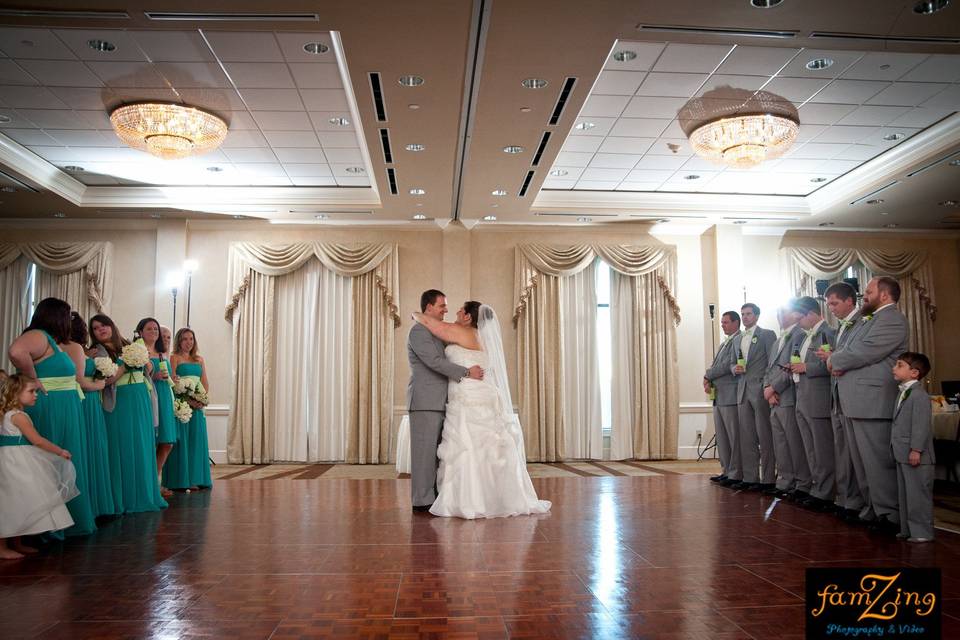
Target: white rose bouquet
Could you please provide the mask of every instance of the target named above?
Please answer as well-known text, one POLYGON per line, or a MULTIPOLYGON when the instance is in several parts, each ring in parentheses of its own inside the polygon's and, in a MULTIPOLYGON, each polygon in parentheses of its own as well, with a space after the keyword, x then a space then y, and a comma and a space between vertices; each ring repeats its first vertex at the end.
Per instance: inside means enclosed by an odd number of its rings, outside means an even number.
POLYGON ((149 361, 149 352, 142 340, 138 340, 123 347, 121 353, 121 358, 128 369, 142 369, 149 361))
POLYGON ((193 410, 185 400, 178 398, 174 398, 174 414, 177 420, 182 423, 186 423, 190 421, 193 413, 193 410))
POLYGON ((200 406, 206 406, 209 402, 208 394, 199 381, 192 378, 179 378, 174 384, 173 390, 176 397, 185 402, 192 402, 200 406))
POLYGON ((94 362, 95 366, 94 379, 105 379, 115 375, 118 369, 118 365, 109 357, 95 357, 94 362))

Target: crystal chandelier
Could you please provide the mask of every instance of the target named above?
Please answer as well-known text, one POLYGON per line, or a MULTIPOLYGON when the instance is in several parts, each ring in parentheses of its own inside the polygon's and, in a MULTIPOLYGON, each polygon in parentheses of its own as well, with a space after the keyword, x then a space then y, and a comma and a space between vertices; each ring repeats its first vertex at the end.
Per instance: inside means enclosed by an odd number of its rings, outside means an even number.
POLYGON ((749 167, 757 165, 764 161, 781 156, 789 149, 795 140, 799 131, 799 124, 794 120, 781 116, 765 113, 722 118, 702 125, 692 132, 689 139, 694 152, 705 159, 737 167, 749 167))
POLYGON ((130 147, 144 151, 163 159, 175 159, 205 153, 219 147, 223 142, 228 130, 226 122, 217 116, 194 107, 168 103, 137 103, 119 106, 110 113, 110 120, 119 138, 130 147))

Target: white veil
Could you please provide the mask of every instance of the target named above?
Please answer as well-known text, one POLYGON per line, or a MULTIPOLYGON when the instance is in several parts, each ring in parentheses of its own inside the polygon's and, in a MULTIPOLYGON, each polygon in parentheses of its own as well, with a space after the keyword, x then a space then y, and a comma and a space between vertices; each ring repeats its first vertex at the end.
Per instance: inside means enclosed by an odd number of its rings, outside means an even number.
POLYGON ((506 419, 512 421, 513 417, 513 406, 505 364, 505 359, 501 336, 500 325, 496 314, 492 307, 484 304, 479 308, 478 327, 479 338, 481 346, 488 357, 489 366, 484 373, 484 379, 495 387, 500 397, 503 412, 506 419))

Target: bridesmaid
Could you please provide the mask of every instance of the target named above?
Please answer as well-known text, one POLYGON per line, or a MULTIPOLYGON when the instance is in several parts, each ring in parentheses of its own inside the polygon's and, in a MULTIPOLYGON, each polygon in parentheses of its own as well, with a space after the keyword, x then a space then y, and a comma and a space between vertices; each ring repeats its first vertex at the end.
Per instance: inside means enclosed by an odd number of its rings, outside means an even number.
POLYGON ((149 378, 151 368, 148 362, 144 372, 138 369, 127 369, 121 357, 122 347, 130 342, 123 339, 113 321, 107 315, 97 314, 90 319, 90 333, 98 354, 110 357, 119 365, 117 373, 107 380, 107 390, 103 398, 111 465, 111 482, 116 510, 122 513, 157 511, 168 506, 161 495, 157 473, 153 410, 149 378))
POLYGON ((111 484, 108 443, 101 394, 106 385, 106 379, 95 379, 96 369, 93 358, 88 356, 83 347, 89 343, 88 329, 84 320, 74 311, 71 315, 71 342, 67 349, 77 368, 77 379, 84 393, 82 408, 84 418, 87 447, 86 454, 89 473, 89 493, 93 511, 95 517, 116 515, 111 484))
MULTIPOLYGON (((213 484, 210 471, 209 458, 209 451, 206 422, 202 406, 198 403, 190 402, 194 412, 188 426, 188 463, 190 483, 191 487, 211 488, 213 484)), ((179 379, 198 379, 208 394, 209 389, 204 360, 199 354, 195 333, 190 328, 182 328, 177 332, 174 342, 176 351, 170 360, 179 379)))
MULTIPOLYGON (((189 422, 181 422, 175 419, 175 423, 177 431, 177 438, 176 443, 163 466, 162 486, 169 489, 190 491, 191 487, 189 468, 189 422)), ((173 336, 169 327, 161 325, 160 329, 162 338, 166 347, 173 347, 173 336)), ((176 383, 177 377, 171 366, 171 377, 176 383)))
MULTIPOLYGON (((135 335, 143 340, 148 349, 152 366, 152 378, 156 395, 158 414, 158 425, 156 437, 156 463, 158 471, 162 471, 170 453, 177 441, 178 434, 177 423, 174 413, 171 368, 166 356, 167 346, 162 337, 159 323, 155 318, 148 317, 141 320, 136 327, 135 335)), ((161 483, 161 496, 168 497, 173 493, 161 483)))
POLYGON ((22 374, 39 382, 37 403, 26 410, 40 435, 58 446, 71 452, 77 476, 76 481, 80 494, 66 504, 75 524, 65 532, 67 536, 88 535, 96 530, 89 486, 89 474, 86 454, 87 446, 82 407, 83 394, 77 381, 77 367, 61 346, 70 342, 70 306, 64 300, 48 297, 37 304, 30 325, 10 346, 8 357, 22 374))

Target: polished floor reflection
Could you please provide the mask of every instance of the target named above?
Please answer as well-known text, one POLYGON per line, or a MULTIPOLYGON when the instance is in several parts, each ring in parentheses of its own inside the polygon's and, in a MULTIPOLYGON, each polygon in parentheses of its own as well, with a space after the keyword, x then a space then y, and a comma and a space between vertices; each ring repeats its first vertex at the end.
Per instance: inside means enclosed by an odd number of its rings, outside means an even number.
POLYGON ((937 566, 943 570, 943 637, 960 637, 960 535, 939 531, 934 545, 912 545, 881 537, 781 502, 767 516, 772 500, 752 493, 736 493, 711 485, 705 476, 666 475, 646 477, 535 478, 538 493, 555 504, 550 515, 470 522, 410 512, 407 480, 231 480, 218 483, 213 493, 177 494, 166 513, 131 516, 110 524, 89 539, 69 541, 35 559, 0 563, 0 638, 347 638, 424 637, 491 638, 803 638, 803 570, 808 566, 937 566))

